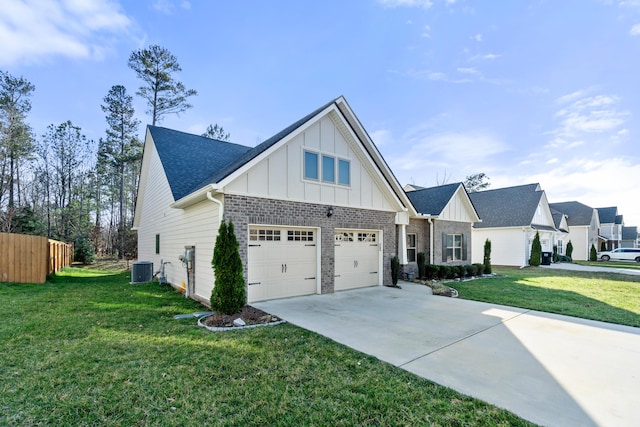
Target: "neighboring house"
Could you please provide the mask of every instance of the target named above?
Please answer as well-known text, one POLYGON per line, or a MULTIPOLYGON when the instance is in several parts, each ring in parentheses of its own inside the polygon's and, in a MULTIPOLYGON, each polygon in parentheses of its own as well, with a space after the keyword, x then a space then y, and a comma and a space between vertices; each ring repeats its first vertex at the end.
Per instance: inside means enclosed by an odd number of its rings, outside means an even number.
POLYGON ((567 216, 561 212, 554 209, 550 207, 555 228, 557 230, 555 238, 554 245, 560 255, 564 255, 566 246, 567 238, 569 231, 569 227, 567 221, 567 216))
POLYGON ((456 183, 436 187, 428 188, 412 186, 415 190, 407 191, 407 195, 417 211, 417 215, 411 218, 407 229, 407 266, 404 271, 417 271, 416 257, 418 252, 425 252, 427 263, 458 265, 471 263, 472 234, 471 229, 472 224, 480 220, 476 211, 462 183, 456 183))
POLYGON ((606 241, 607 250, 612 250, 621 247, 623 220, 623 216, 618 214, 617 207, 613 207, 597 208, 600 222, 600 234, 606 241))
POLYGON ((215 279, 210 263, 221 219, 233 221, 243 264, 249 302, 307 294, 329 293, 339 290, 359 287, 391 284, 390 259, 397 254, 398 237, 409 223, 409 216, 416 214, 404 191, 344 98, 340 96, 253 148, 153 126, 147 128, 134 223, 138 233, 138 259, 152 261, 157 270, 162 260, 171 262, 164 267, 167 281, 177 287, 183 285, 191 297, 204 302, 209 300, 215 279))
POLYGON ((539 232, 543 252, 552 252, 556 240, 563 234, 556 229, 552 213, 549 206, 545 192, 541 189, 539 184, 529 184, 525 185, 470 193, 469 196, 481 220, 472 227, 472 258, 474 263, 481 263, 483 259, 483 247, 487 238, 491 241, 491 261, 493 265, 524 266, 528 265, 532 243, 536 233, 539 232))
POLYGON ((626 248, 637 248, 638 240, 638 228, 635 226, 632 227, 631 226, 627 227, 622 227, 622 234, 621 247, 626 248))
POLYGON ((558 253, 564 255, 568 241, 572 242, 573 249, 572 258, 575 260, 589 260, 591 246, 593 245, 598 251, 600 248, 598 231, 600 226, 598 210, 576 201, 568 201, 570 202, 550 203, 551 209, 562 213, 566 218, 566 222, 568 226, 568 234, 561 240, 557 240, 558 253))

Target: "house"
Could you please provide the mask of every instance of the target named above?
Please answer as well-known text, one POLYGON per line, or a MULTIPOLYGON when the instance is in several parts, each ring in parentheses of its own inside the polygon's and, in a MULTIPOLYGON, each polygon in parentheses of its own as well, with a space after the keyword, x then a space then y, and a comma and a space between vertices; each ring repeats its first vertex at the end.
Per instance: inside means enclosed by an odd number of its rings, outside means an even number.
POLYGON ((423 251, 429 264, 440 264, 459 265, 471 263, 472 224, 481 221, 462 182, 428 188, 414 186, 405 188, 408 197, 415 208, 417 214, 411 218, 407 227, 407 266, 404 271, 417 271, 416 254, 423 251))
POLYGON ((589 260, 590 256, 590 251, 592 244, 598 251, 600 248, 598 231, 600 226, 598 210, 576 201, 568 201, 570 202, 550 203, 551 209, 562 213, 566 218, 566 222, 568 226, 568 233, 565 237, 556 241, 559 254, 565 255, 566 245, 568 241, 572 242, 573 249, 572 256, 573 260, 589 260))
POLYGON ((247 286, 248 302, 301 295, 327 293, 352 288, 391 284, 390 259, 398 253, 404 254, 404 235, 410 216, 417 213, 376 147, 344 98, 339 97, 314 111, 257 146, 250 147, 206 138, 156 126, 147 127, 134 224, 138 232, 138 259, 152 261, 156 267, 164 261, 167 281, 175 287, 184 287, 188 295, 205 303, 209 301, 215 278, 210 264, 218 228, 223 218, 234 223, 247 286))
POLYGON ((599 233, 606 241, 607 250, 612 250, 621 247, 623 220, 623 216, 618 214, 617 207, 613 207, 597 208, 600 222, 600 228, 599 233))
POLYGON ((638 240, 638 228, 635 226, 632 227, 631 226, 627 227, 623 227, 622 232, 621 247, 626 248, 637 248, 638 240))
POLYGON ((472 259, 475 264, 483 261, 483 247, 487 238, 491 241, 491 262, 495 265, 518 266, 528 266, 532 243, 536 233, 539 233, 543 252, 552 252, 556 240, 562 235, 556 228, 551 210, 548 203, 546 195, 538 183, 525 185, 470 193, 469 196, 478 214, 482 221, 474 224, 472 230, 472 259))

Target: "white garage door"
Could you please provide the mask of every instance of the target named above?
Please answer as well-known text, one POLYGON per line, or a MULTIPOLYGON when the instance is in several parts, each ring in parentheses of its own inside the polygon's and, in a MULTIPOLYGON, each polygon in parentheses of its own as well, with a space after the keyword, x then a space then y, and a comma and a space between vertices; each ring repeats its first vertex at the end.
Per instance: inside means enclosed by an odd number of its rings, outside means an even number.
POLYGON ((248 303, 277 298, 312 294, 317 292, 317 233, 315 229, 294 228, 286 227, 270 227, 250 226, 248 248, 248 303))
POLYGON ((380 263, 381 237, 380 231, 360 230, 336 230, 335 235, 335 290, 343 290, 378 285, 380 276, 380 263))

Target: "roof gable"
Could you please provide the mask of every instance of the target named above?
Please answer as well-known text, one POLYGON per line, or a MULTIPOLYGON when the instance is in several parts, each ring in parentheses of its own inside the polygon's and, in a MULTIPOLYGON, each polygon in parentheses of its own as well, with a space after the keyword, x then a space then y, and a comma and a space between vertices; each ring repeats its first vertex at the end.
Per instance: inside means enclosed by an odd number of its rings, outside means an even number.
POLYGON ((617 207, 605 207, 603 208, 597 208, 598 213, 601 224, 615 224, 617 213, 617 207))
POLYGON ((530 226, 535 215, 544 193, 540 188, 539 184, 530 184, 520 186, 470 193, 469 196, 483 222, 474 224, 474 228, 488 228, 526 226, 530 226))
POLYGON ((418 213, 435 216, 440 215, 446 206, 453 197, 460 185, 460 183, 455 183, 436 187, 426 188, 420 187, 418 189, 407 192, 407 195, 416 209, 418 213))

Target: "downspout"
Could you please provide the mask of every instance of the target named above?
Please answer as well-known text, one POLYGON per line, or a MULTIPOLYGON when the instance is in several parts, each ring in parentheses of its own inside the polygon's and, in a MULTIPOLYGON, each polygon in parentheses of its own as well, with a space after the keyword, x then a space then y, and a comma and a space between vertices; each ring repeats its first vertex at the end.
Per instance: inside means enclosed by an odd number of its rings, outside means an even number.
POLYGON ((430 217, 427 219, 430 226, 430 249, 429 254, 430 252, 430 258, 429 262, 432 266, 434 263, 434 224, 433 219, 430 217))
POLYGON ((524 249, 524 254, 523 252, 524 257, 522 266, 519 268, 524 268, 528 266, 527 258, 528 250, 528 240, 527 229, 523 227, 522 229, 523 233, 524 249))
POLYGON ((218 200, 214 198, 211 191, 208 191, 206 195, 208 199, 218 205, 219 213, 219 223, 218 225, 219 227, 223 219, 224 210, 223 203, 218 200))

